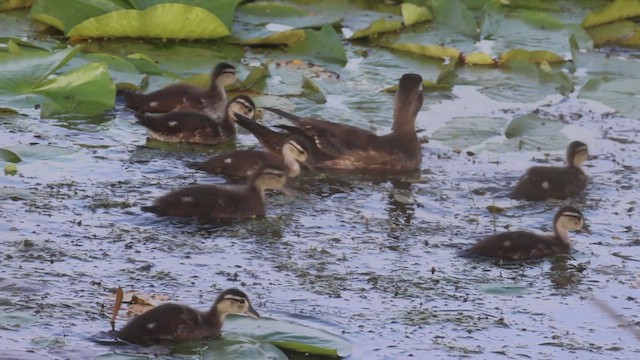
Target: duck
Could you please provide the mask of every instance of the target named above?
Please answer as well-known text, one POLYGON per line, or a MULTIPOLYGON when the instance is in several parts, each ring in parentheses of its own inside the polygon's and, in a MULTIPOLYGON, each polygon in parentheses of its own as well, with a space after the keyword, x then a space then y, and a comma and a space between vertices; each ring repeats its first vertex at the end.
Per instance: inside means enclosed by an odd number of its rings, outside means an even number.
POLYGON ((255 318, 260 318, 258 312, 253 308, 247 295, 239 289, 231 288, 220 293, 213 305, 208 311, 200 311, 185 305, 174 303, 166 303, 153 308, 134 318, 118 331, 118 338, 133 344, 146 345, 162 342, 180 342, 212 339, 219 336, 225 319, 228 314, 238 314, 245 315, 255 318))
POLYGON ((222 118, 227 98, 224 87, 237 81, 236 68, 232 64, 225 62, 220 62, 213 68, 209 89, 204 89, 192 85, 184 84, 174 84, 147 94, 126 90, 122 92, 126 103, 126 107, 137 112, 162 113, 166 113, 174 111, 191 111, 202 112, 214 119, 222 118))
POLYGON ((142 210, 154 213, 161 216, 194 217, 204 222, 215 223, 241 219, 248 219, 265 216, 264 192, 268 189, 282 190, 286 182, 287 168, 277 163, 264 163, 251 175, 245 184, 202 184, 192 185, 171 191, 157 199, 152 206, 143 207, 142 210))
POLYGON ((294 135, 288 137, 281 148, 281 156, 267 151, 255 150, 251 149, 237 150, 222 153, 202 162, 194 162, 187 164, 192 168, 203 171, 211 174, 220 175, 232 180, 245 179, 252 173, 262 164, 266 162, 277 163, 288 169, 286 174, 290 179, 298 176, 301 172, 301 164, 309 166, 308 162, 310 147, 306 140, 298 136, 294 135))
POLYGON ((557 211, 553 220, 554 233, 543 235, 525 231, 515 231, 499 233, 485 238, 460 254, 464 257, 478 257, 476 256, 495 258, 504 260, 519 261, 533 260, 560 254, 569 254, 571 247, 571 242, 569 238, 569 231, 576 231, 589 234, 591 233, 585 222, 582 212, 573 206, 564 206, 557 211))
POLYGON ((551 198, 558 199, 565 199, 579 195, 586 188, 588 180, 581 167, 584 162, 589 158, 588 146, 584 143, 579 141, 572 141, 567 148, 566 159, 567 165, 563 167, 558 167, 536 166, 529 168, 519 180, 511 193, 511 198, 535 201, 543 200, 551 198))
POLYGON ((153 114, 135 113, 138 123, 147 128, 150 137, 159 140, 169 142, 182 142, 211 145, 219 144, 236 139, 236 118, 235 113, 240 113, 250 118, 255 117, 255 105, 251 98, 244 95, 233 97, 227 104, 225 114, 222 120, 218 123, 204 113, 192 111, 177 111, 164 114, 153 114))
MULTIPOLYGON (((264 109, 279 115, 288 120, 293 126, 278 126, 290 133, 308 137, 318 151, 312 151, 314 158, 314 167, 326 170, 334 169, 339 170, 369 172, 402 173, 416 170, 420 167, 422 156, 421 145, 416 132, 415 123, 416 117, 422 106, 424 99, 421 75, 408 73, 401 76, 399 83, 399 89, 394 98, 394 117, 392 131, 385 135, 380 136, 370 131, 349 125, 341 124, 318 118, 310 117, 301 117, 273 107, 264 107, 264 109)), ((262 144, 268 143, 270 139, 260 138, 259 134, 254 133, 262 144)))

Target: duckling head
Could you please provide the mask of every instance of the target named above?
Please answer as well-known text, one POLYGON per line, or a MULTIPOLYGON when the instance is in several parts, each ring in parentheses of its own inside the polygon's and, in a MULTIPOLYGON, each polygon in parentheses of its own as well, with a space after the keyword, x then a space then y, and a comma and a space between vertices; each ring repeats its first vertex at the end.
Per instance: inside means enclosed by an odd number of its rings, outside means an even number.
POLYGON ((247 295, 240 290, 234 288, 226 290, 219 295, 214 305, 215 310, 221 322, 229 314, 237 314, 246 315, 255 318, 259 318, 260 316, 252 306, 247 295))
POLYGON ((588 149, 587 145, 582 142, 578 141, 574 141, 569 144, 567 151, 567 160, 571 165, 576 166, 581 166, 583 162, 587 160, 589 156, 588 149))
POLYGON ((234 113, 239 113, 250 119, 254 119, 255 115, 255 105, 252 99, 245 95, 240 95, 228 101, 227 107, 227 116, 235 121, 238 121, 234 113))
POLYGON ((236 69, 233 65, 226 62, 219 62, 214 68, 212 74, 212 87, 216 87, 223 90, 225 86, 235 83, 237 79, 236 74, 236 69))
POLYGON ((255 177, 255 184, 262 192, 266 189, 278 190, 282 190, 285 186, 287 177, 286 174, 286 169, 282 167, 282 165, 270 163, 266 163, 256 170, 255 177))
POLYGON ((591 233, 585 222, 583 214, 579 210, 574 207, 570 206, 565 206, 559 210, 556 214, 554 222, 557 230, 562 233, 565 233, 569 231, 576 231, 586 233, 591 233))

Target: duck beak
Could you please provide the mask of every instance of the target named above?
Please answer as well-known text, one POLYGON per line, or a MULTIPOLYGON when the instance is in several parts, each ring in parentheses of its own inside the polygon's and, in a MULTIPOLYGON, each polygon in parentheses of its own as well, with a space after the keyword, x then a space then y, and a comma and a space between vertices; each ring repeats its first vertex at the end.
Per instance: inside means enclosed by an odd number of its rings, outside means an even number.
POLYGON ((589 228, 585 223, 579 230, 578 228, 578 232, 584 233, 587 234, 592 234, 591 230, 589 228))
POLYGON ((245 313, 245 315, 249 316, 253 318, 260 318, 260 316, 256 310, 250 305, 249 306, 249 307, 245 313))

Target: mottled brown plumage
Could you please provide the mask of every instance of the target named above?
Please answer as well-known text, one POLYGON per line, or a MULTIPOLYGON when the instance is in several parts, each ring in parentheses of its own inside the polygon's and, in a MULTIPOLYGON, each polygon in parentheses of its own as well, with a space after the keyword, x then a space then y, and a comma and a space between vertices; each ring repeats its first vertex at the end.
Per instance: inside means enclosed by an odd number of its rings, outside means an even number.
POLYGON ((127 323, 118 333, 119 338, 134 344, 145 345, 161 342, 178 342, 209 339, 215 338, 219 336, 225 317, 229 314, 243 314, 256 318, 260 316, 252 307, 246 294, 238 289, 228 289, 221 293, 208 311, 202 312, 182 304, 168 303, 160 305, 138 316, 127 323))
POLYGON ((234 66, 225 62, 221 62, 215 66, 212 72, 210 85, 209 89, 204 89, 194 86, 186 84, 179 84, 171 85, 153 92, 146 94, 130 91, 123 91, 123 95, 125 99, 127 107, 138 112, 165 113, 176 111, 191 111, 202 112, 214 119, 222 117, 226 102, 226 97, 225 86, 235 82, 236 80, 236 70, 234 66))
POLYGON ((472 247, 462 252, 461 255, 467 257, 478 256, 495 258, 518 261, 537 259, 558 254, 569 254, 571 247, 571 243, 569 237, 569 231, 576 231, 589 233, 582 214, 579 210, 571 206, 565 206, 557 211, 553 221, 554 229, 554 234, 542 235, 524 231, 518 231, 499 233, 485 238, 477 243, 472 247))
POLYGON ((147 128, 150 137, 158 140, 170 142, 182 142, 212 145, 223 143, 235 139, 236 135, 236 118, 235 113, 241 113, 248 117, 253 118, 255 114, 255 106, 252 100, 247 96, 242 95, 234 98, 229 101, 226 108, 225 115, 220 122, 215 121, 205 114, 200 112, 188 111, 177 111, 164 114, 135 114, 139 124, 147 128))
POLYGON ((220 184, 193 185, 172 191, 156 200, 152 206, 142 208, 143 210, 166 216, 189 217, 195 217, 202 221, 213 223, 237 219, 246 219, 265 216, 264 191, 268 189, 278 190, 283 188, 286 182, 286 167, 278 164, 267 163, 260 166, 244 185, 220 184))
POLYGON ((299 162, 305 164, 307 163, 309 150, 309 146, 307 142, 299 137, 295 136, 288 136, 288 140, 284 144, 281 149, 281 156, 270 152, 255 150, 235 150, 220 154, 202 162, 191 163, 190 167, 200 170, 205 171, 212 174, 224 176, 230 179, 239 179, 246 178, 264 163, 275 163, 287 168, 287 177, 297 177, 301 171, 299 162))
MULTIPOLYGON (((411 171, 419 168, 422 157, 421 146, 415 130, 415 119, 423 103, 422 78, 416 74, 405 74, 400 78, 399 89, 394 98, 394 121, 391 133, 379 136, 367 130, 348 125, 336 123, 321 119, 309 117, 305 118, 294 115, 278 109, 266 107, 264 108, 284 117, 292 123, 294 127, 280 126, 290 132, 300 135, 305 134, 319 150, 312 152, 316 168, 399 173, 411 171)), ((260 138, 258 134, 254 133, 265 146, 268 141, 260 138)))
POLYGON ((574 141, 567 147, 567 165, 564 167, 553 167, 537 166, 529 168, 519 180, 512 192, 511 197, 515 199, 536 200, 544 200, 550 198, 561 199, 565 199, 569 197, 574 197, 581 193, 586 187, 588 179, 581 168, 582 163, 589 157, 587 145, 579 141, 574 141))

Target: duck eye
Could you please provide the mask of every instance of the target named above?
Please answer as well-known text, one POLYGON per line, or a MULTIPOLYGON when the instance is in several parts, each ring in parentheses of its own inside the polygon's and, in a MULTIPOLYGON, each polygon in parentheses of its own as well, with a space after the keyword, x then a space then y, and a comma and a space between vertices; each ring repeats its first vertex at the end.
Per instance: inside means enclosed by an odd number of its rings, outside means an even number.
POLYGON ((241 304, 245 304, 245 299, 238 299, 238 302, 241 304))

